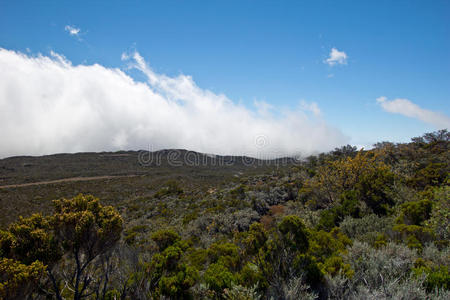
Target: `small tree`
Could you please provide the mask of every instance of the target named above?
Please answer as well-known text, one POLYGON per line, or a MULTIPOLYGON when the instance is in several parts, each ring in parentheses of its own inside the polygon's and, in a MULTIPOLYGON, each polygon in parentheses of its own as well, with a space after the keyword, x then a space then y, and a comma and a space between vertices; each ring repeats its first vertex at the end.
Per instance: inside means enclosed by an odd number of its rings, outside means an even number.
POLYGON ((119 241, 123 226, 123 221, 119 214, 113 207, 100 205, 99 199, 89 195, 81 195, 81 194, 72 199, 54 200, 55 213, 50 220, 54 229, 56 238, 64 251, 68 259, 74 262, 72 273, 64 278, 65 284, 69 285, 73 290, 74 295, 73 299, 77 300, 86 296, 86 291, 94 279, 87 271, 88 266, 98 257, 112 249, 115 244, 119 241))
MULTIPOLYGON (((60 300, 65 296, 71 296, 74 300, 78 300, 96 292, 89 289, 96 280, 98 289, 100 280, 104 280, 104 292, 106 291, 107 277, 100 274, 94 274, 99 271, 91 267, 97 259, 111 250, 120 239, 123 223, 121 217, 113 207, 100 205, 99 199, 92 196, 81 194, 71 199, 54 200, 55 212, 52 216, 46 217, 36 214, 28 218, 20 218, 18 222, 10 225, 7 231, 0 231, 0 254, 1 260, 0 275, 3 292, 11 294, 12 286, 19 292, 27 291, 27 296, 37 290, 38 285, 30 285, 46 271, 53 290, 45 288, 46 282, 40 287, 40 292, 53 296, 60 300)), ((13 297, 8 295, 8 299, 13 297)))

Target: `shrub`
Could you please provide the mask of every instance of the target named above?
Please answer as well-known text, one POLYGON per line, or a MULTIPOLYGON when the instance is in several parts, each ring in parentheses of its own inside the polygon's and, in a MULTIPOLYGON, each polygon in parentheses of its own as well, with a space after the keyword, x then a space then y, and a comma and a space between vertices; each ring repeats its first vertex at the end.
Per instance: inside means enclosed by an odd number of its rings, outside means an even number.
POLYGON ((449 261, 450 253, 450 248, 448 247, 440 251, 439 250, 433 243, 430 243, 425 246, 422 251, 421 255, 424 260, 430 261, 434 264, 436 265, 440 265, 450 267, 450 259, 449 261))
POLYGON ((448 268, 446 266, 434 267, 430 267, 423 264, 413 269, 414 274, 419 278, 422 274, 426 275, 424 283, 425 288, 429 292, 442 289, 446 290, 450 290, 450 276, 448 268))
POLYGON ((308 252, 315 257, 318 261, 323 263, 327 258, 344 252, 347 246, 351 245, 352 241, 346 236, 340 232, 338 228, 334 228, 331 232, 319 231, 310 231, 310 248, 308 252))
POLYGON ((207 251, 209 259, 213 263, 219 262, 228 268, 232 268, 233 269, 237 268, 238 264, 240 260, 239 252, 239 248, 235 244, 229 243, 213 243, 207 251))
POLYGON ((352 279, 352 285, 362 285, 366 286, 371 290, 375 290, 381 287, 387 282, 392 282, 404 278, 408 278, 411 271, 417 258, 417 252, 402 245, 398 245, 393 243, 389 243, 384 247, 377 250, 369 246, 368 244, 355 241, 352 246, 348 249, 348 253, 344 255, 344 261, 350 264, 355 273, 352 279))
POLYGON ((370 214, 363 217, 359 219, 353 218, 348 216, 341 222, 339 226, 343 233, 353 239, 364 240, 364 236, 369 233, 375 232, 378 233, 384 233, 392 227, 392 218, 380 217, 374 214, 370 214))
POLYGON ((226 268, 223 264, 219 263, 212 263, 204 273, 204 280, 207 285, 213 290, 217 293, 221 295, 225 288, 229 288, 233 286, 237 281, 233 273, 230 272, 228 268, 226 268))
POLYGON ((299 250, 300 252, 304 252, 308 249, 309 245, 306 228, 301 219, 297 216, 291 215, 292 216, 287 216, 282 219, 278 226, 278 230, 280 231, 285 242, 287 247, 289 247, 295 250, 299 250))
POLYGON ((258 287, 259 290, 263 290, 267 288, 268 286, 267 280, 264 276, 260 269, 259 270, 258 266, 252 263, 248 262, 248 263, 244 265, 244 266, 239 273, 239 281, 242 286, 249 287, 258 287))
POLYGON ((427 227, 431 228, 435 233, 436 237, 443 246, 448 245, 448 241, 450 240, 450 201, 447 200, 450 198, 450 186, 448 185, 440 188, 434 189, 434 193, 433 197, 435 202, 435 204, 431 213, 431 216, 429 220, 425 222, 427 227))
POLYGON ((314 293, 311 289, 304 281, 302 277, 295 277, 291 279, 287 283, 283 285, 283 289, 284 297, 287 300, 294 300, 298 299, 309 300, 313 300, 318 298, 318 295, 314 293))
POLYGON ((166 276, 161 277, 159 284, 159 292, 163 295, 168 296, 172 298, 183 299, 189 298, 190 294, 189 289, 194 286, 197 281, 199 276, 198 272, 195 268, 183 265, 172 275, 166 276))
POLYGON ((93 292, 94 287, 91 278, 96 274, 101 282, 108 271, 101 268, 97 269, 93 266, 115 247, 120 238, 123 227, 123 220, 116 210, 110 206, 102 206, 97 198, 93 196, 80 194, 72 199, 62 199, 53 201, 55 213, 47 218, 40 215, 34 215, 29 218, 20 218, 18 222, 10 226, 8 231, 0 234, 0 247, 4 256, 23 262, 28 266, 15 265, 23 269, 31 267, 34 263, 45 264, 51 287, 47 289, 48 294, 58 299, 62 297, 58 282, 64 282, 68 288, 64 293, 76 299, 80 299, 93 292), (64 261, 59 261, 64 254, 64 261))
POLYGON ((433 238, 433 232, 428 228, 422 226, 412 225, 398 224, 393 227, 394 232, 396 232, 396 238, 399 240, 405 240, 409 247, 414 248, 421 250, 423 245, 427 242, 430 242, 433 238))
POLYGON ((261 299, 261 297, 256 290, 256 286, 251 287, 247 287, 239 285, 233 285, 232 287, 228 289, 228 288, 224 290, 224 298, 228 300, 257 300, 261 299))
POLYGON ((416 300, 423 299, 437 299, 435 298, 429 298, 425 290, 422 286, 421 281, 415 280, 413 278, 407 277, 404 281, 388 279, 384 280, 383 284, 374 287, 367 285, 358 285, 353 293, 348 299, 361 299, 368 300, 391 299, 412 299, 416 300))
POLYGON ((432 202, 426 198, 425 200, 415 201, 410 202, 402 204, 400 211, 400 215, 397 219, 396 222, 399 224, 415 225, 419 226, 423 224, 423 222, 429 219, 431 215, 432 207, 432 202))
POLYGON ((46 268, 41 261, 36 261, 28 265, 26 265, 12 259, 0 258, 0 299, 25 299, 37 291, 40 278, 44 276, 46 268))
POLYGON ((159 251, 163 251, 168 247, 172 245, 176 242, 182 239, 181 238, 174 230, 170 229, 162 229, 155 232, 151 235, 151 239, 156 243, 159 249, 159 251))
MULTIPOLYGON (((323 280, 324 276, 323 272, 321 271, 319 266, 317 263, 316 259, 312 256, 308 254, 300 254, 295 257, 293 264, 293 269, 296 274, 301 274, 304 276, 304 280, 311 286, 315 286, 316 287, 320 285, 323 280)), ((286 278, 288 280, 290 279, 286 278)))
POLYGON ((351 278, 355 272, 351 269, 350 264, 344 263, 343 258, 339 256, 332 256, 328 258, 327 258, 323 264, 319 264, 319 266, 324 274, 328 274, 332 276, 337 276, 335 275, 341 274, 345 276, 351 278))

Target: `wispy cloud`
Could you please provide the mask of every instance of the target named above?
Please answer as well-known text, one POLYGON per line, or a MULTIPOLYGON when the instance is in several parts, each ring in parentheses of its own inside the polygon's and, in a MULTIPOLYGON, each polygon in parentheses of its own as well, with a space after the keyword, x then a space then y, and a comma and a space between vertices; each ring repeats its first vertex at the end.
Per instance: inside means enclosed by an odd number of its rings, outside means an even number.
POLYGON ((81 29, 76 27, 72 25, 66 25, 64 29, 66 29, 64 30, 70 34, 68 35, 74 36, 79 38, 79 35, 81 31, 81 29))
POLYGON ((321 111, 317 103, 315 102, 311 102, 309 103, 304 100, 301 100, 300 103, 300 108, 305 111, 308 111, 313 113, 313 115, 317 117, 321 115, 321 111))
POLYGON ((329 55, 329 59, 328 57, 324 62, 330 66, 333 66, 338 64, 343 65, 343 64, 347 64, 347 59, 348 57, 346 53, 342 51, 337 50, 336 48, 332 48, 329 55))
MULTIPOLYGON (((61 54, 54 53, 50 56, 33 56, 0 48, 0 138, 0 157, 24 154, 45 154, 61 152, 92 151, 103 151, 125 149, 146 149, 183 148, 207 153, 272 157, 299 154, 310 154, 316 151, 326 151, 347 143, 349 139, 338 130, 328 125, 321 117, 309 116, 301 109, 282 110, 259 102, 253 110, 237 103, 225 96, 199 87, 190 76, 182 75, 171 77, 154 72, 137 52, 122 55, 129 67, 139 70, 146 76, 148 82, 138 82, 120 69, 108 68, 98 64, 90 65, 74 65, 61 54), (255 144, 255 137, 265 136, 264 148, 255 144)), ((317 115, 319 110, 316 103, 306 103, 302 106, 317 115)))
POLYGON ((441 113, 421 108, 421 107, 407 99, 403 99, 399 98, 393 100, 389 100, 385 97, 380 97, 376 99, 378 104, 387 112, 399 114, 420 120, 426 123, 430 124, 439 129, 450 128, 450 118, 441 113))

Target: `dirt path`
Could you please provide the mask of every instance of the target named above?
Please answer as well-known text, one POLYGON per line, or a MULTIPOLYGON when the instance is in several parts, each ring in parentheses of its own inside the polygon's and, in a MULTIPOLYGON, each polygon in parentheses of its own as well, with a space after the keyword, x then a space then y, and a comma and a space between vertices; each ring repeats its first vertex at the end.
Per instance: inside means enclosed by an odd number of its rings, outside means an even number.
POLYGON ((0 189, 5 188, 13 188, 31 186, 38 185, 42 185, 58 183, 70 182, 81 181, 89 181, 96 180, 113 179, 127 177, 134 177, 139 175, 119 175, 117 176, 105 176, 83 177, 77 177, 60 179, 48 181, 44 181, 28 183, 18 184, 6 185, 0 186, 0 189))

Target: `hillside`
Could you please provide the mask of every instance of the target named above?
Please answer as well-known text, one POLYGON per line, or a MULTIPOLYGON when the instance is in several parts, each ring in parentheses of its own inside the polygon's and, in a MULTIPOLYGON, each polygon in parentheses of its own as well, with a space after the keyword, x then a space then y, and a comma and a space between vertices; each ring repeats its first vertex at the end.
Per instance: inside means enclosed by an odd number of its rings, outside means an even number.
POLYGON ((47 212, 51 210, 51 200, 64 197, 71 198, 80 193, 88 193, 101 197, 104 202, 118 206, 124 201, 133 201, 137 198, 151 197, 170 180, 176 180, 187 190, 191 191, 194 195, 217 187, 224 183, 236 181, 243 176, 268 173, 292 164, 292 160, 259 160, 248 157, 213 156, 186 150, 164 150, 156 152, 130 151, 91 153, 59 154, 37 157, 23 156, 0 159, 0 203, 6 213, 0 220, 0 226, 4 226, 15 219, 20 215, 26 216, 34 212, 47 212))

